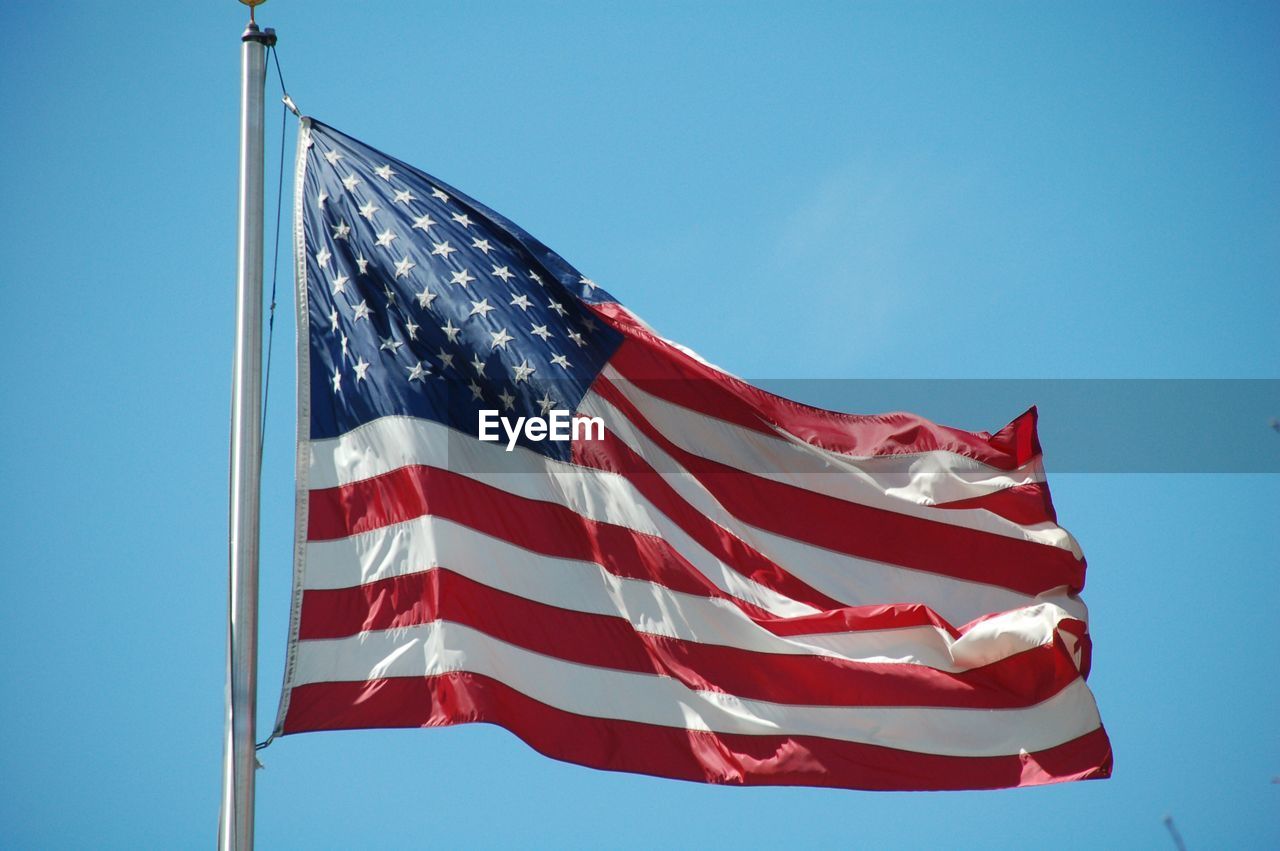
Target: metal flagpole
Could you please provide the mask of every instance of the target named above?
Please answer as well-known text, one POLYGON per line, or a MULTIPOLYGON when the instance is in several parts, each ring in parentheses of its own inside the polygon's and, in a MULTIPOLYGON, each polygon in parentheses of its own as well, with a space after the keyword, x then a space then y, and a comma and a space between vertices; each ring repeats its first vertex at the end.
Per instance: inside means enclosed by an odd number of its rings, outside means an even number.
POLYGON ((253 848, 254 800, 258 569, 261 445, 264 149, 264 97, 267 48, 275 43, 274 30, 258 30, 252 8, 265 0, 240 0, 251 9, 251 19, 242 36, 238 251, 235 346, 233 360, 230 450, 229 581, 228 660, 219 849, 245 851, 253 848))

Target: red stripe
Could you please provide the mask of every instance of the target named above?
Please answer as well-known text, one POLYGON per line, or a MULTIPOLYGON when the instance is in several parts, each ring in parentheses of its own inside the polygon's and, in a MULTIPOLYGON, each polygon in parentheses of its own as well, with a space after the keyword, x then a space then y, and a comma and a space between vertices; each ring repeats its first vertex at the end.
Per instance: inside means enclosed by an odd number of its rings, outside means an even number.
POLYGON ((564 506, 518 496, 449 471, 431 467, 406 467, 349 485, 312 491, 309 500, 309 540, 335 540, 425 515, 442 517, 544 555, 594 563, 615 576, 651 582, 671 590, 731 602, 762 627, 778 635, 789 636, 866 629, 885 629, 932 625, 959 637, 962 633, 924 604, 913 603, 841 607, 804 616, 781 618, 723 592, 662 539, 625 528, 584 518, 564 506))
MULTIPOLYGON (((573 462, 624 476, 639 493, 708 552, 754 582, 789 598, 821 610, 839 609, 844 605, 810 586, 746 543, 730 530, 716 523, 691 505, 658 473, 647 462, 612 433, 606 432, 603 440, 579 441, 573 445, 573 462)), ((735 473, 739 478, 736 488, 745 488, 741 473, 735 473)))
POLYGON ((1006 488, 983 496, 936 504, 936 508, 952 510, 984 509, 1021 525, 1032 525, 1044 522, 1056 523, 1057 517, 1047 484, 1043 482, 1033 482, 1006 488))
POLYGON ((941 426, 912 414, 898 413, 869 416, 851 415, 812 407, 771 394, 696 360, 643 328, 620 305, 593 305, 597 313, 628 336, 610 360, 610 364, 648 392, 678 405, 773 436, 777 426, 816 446, 855 456, 895 455, 944 450, 971 458, 1002 470, 1014 470, 1041 454, 1036 431, 1037 412, 1033 407, 995 434, 972 432, 941 426))
MULTIPOLYGON (((627 565, 615 574, 650 580, 677 590, 726 596, 662 539, 583 517, 565 506, 516 496, 437 467, 409 466, 346 485, 310 492, 309 540, 342 538, 427 514, 447 517, 536 551, 554 555, 561 551, 558 535, 608 539, 603 544, 631 539, 622 556, 632 551, 641 557, 639 573, 635 561, 619 559, 611 550, 592 541, 577 550, 576 557, 597 562, 611 556, 627 565)), ((800 582, 740 540, 688 506, 657 476, 646 479, 643 491, 654 498, 659 508, 711 553, 742 574, 793 599, 823 610, 842 608, 842 604, 800 582)))
MULTIPOLYGON (((727 511, 746 524, 849 555, 971 581, 997 585, 1032 596, 1063 585, 1078 593, 1084 585, 1085 563, 1064 549, 857 504, 758 476, 698 456, 675 445, 647 421, 641 412, 609 380, 600 378, 592 388, 699 481, 727 511)), ((647 462, 610 433, 604 441, 582 441, 574 445, 574 461, 624 475, 670 517, 675 510, 684 518, 692 511, 647 462)), ((761 583, 780 589, 776 576, 765 576, 761 583)))
POLYGON ((749 614, 768 618, 768 612, 724 593, 663 539, 581 516, 563 505, 519 496, 444 469, 425 466, 408 466, 346 485, 311 491, 309 498, 308 538, 313 541, 340 539, 426 515, 445 518, 544 555, 597 563, 616 576, 650 581, 675 591, 732 601, 749 614))
POLYGON ((286 734, 320 730, 402 727, 429 727, 476 722, 493 723, 508 729, 540 753, 561 760, 596 768, 704 782, 743 785, 795 785, 880 790, 988 789, 1110 777, 1112 765, 1110 742, 1101 728, 1062 745, 1034 753, 992 757, 939 756, 809 736, 756 736, 705 732, 583 716, 559 710, 530 698, 496 680, 461 671, 433 677, 313 684, 293 687, 282 731, 286 734))
POLYGON ((368 631, 414 626, 441 620, 467 625, 500 640, 558 659, 594 666, 671 677, 692 688, 787 704, 839 706, 928 706, 994 709, 1031 707, 1053 696, 1080 676, 1065 645, 1059 640, 965 672, 947 673, 924 665, 856 662, 823 656, 764 653, 640 633, 621 617, 566 610, 495 589, 442 567, 346 589, 305 591, 298 640, 340 638, 368 631))

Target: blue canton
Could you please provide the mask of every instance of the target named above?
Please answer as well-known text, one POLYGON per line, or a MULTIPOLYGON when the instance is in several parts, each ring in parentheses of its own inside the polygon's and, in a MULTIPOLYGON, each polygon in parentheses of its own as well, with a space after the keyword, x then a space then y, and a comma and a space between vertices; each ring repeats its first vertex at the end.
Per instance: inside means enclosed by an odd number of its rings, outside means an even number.
MULTIPOLYGON (((609 294, 515 224, 443 182, 311 119, 304 124, 305 176, 299 201, 306 275, 306 306, 309 325, 311 439, 334 438, 378 417, 400 415, 439 421, 475 438, 479 409, 495 409, 508 418, 546 414, 553 409, 574 410, 623 337, 596 317, 585 304, 615 301, 609 294)), ((521 442, 552 457, 568 458, 568 442, 521 442)))

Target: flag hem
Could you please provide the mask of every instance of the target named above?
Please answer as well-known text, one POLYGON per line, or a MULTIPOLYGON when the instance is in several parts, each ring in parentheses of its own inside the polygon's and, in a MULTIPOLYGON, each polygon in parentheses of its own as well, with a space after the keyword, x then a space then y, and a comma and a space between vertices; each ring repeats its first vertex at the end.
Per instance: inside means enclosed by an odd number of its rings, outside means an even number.
POLYGON ((307 542, 307 519, 309 512, 309 441, 310 405, 309 310, 303 214, 303 203, 307 156, 310 139, 311 119, 302 116, 298 132, 295 168, 294 203, 294 234, 296 330, 296 393, 295 522, 291 605, 283 679, 277 714, 272 736, 282 735, 289 704, 296 662, 307 542))

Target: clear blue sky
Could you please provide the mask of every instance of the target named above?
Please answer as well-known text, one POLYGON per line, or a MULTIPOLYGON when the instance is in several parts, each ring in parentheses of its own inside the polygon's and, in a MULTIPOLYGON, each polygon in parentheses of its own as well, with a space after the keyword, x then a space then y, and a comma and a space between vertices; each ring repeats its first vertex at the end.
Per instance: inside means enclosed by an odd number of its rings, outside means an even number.
MULTIPOLYGON (((1280 378, 1280 8, 1273 4, 684 4, 340 2, 272 0, 260 18, 278 29, 285 78, 304 111, 443 178, 520 222, 664 332, 738 374, 756 378, 1280 378)), ((0 7, 0 114, 4 115, 0 256, 6 331, 0 338, 0 479, 5 485, 0 633, 0 844, 9 847, 208 847, 216 832, 224 673, 226 454, 234 275, 239 35, 247 14, 236 1, 193 3, 7 3, 0 7)), ((306 734, 274 743, 259 775, 258 837, 263 848, 526 846, 1171 847, 1160 818, 1172 812, 1190 847, 1280 847, 1279 525, 1278 474, 1063 474, 1052 482, 1061 518, 1089 555, 1095 691, 1118 757, 1111 781, 996 793, 910 794, 720 788, 593 771, 542 758, 497 727, 306 734)), ((264 480, 260 727, 274 719, 289 604, 293 413, 291 267, 284 256, 264 480)), ((1224 410, 1202 441, 1280 454, 1264 419, 1224 410)), ((957 426, 998 428, 1034 397, 975 414, 971 405, 935 403, 927 413, 957 426)), ((1116 424, 1128 440, 1159 442, 1172 424, 1158 417, 1116 424)), ((280 118, 272 96, 268 141, 273 181, 280 118)), ((1072 412, 1044 410, 1047 453, 1053 428, 1072 412)), ((1073 434, 1105 444, 1116 433, 1073 434)))

